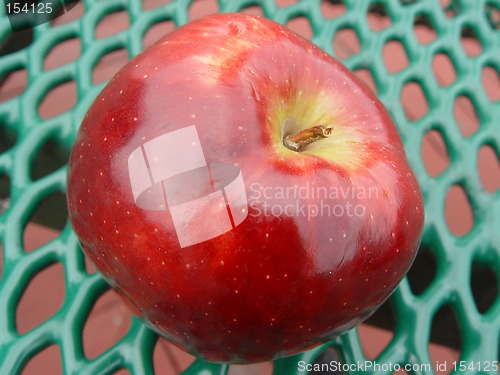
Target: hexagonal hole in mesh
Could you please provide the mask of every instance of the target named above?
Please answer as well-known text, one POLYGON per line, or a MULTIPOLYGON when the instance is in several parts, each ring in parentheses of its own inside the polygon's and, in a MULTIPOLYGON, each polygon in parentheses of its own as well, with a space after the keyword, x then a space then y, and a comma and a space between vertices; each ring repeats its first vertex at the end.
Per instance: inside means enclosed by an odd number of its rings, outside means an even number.
POLYGON ((427 132, 422 139, 421 153, 423 162, 429 176, 436 177, 446 170, 449 165, 450 161, 447 148, 443 138, 440 132, 436 130, 432 130, 427 132))
POLYGON ((464 137, 469 137, 475 133, 479 128, 479 120, 475 106, 471 98, 462 94, 455 99, 454 108, 454 115, 458 129, 464 137))
POLYGON ((23 249, 27 254, 37 249, 55 239, 64 228, 67 222, 67 216, 66 199, 64 193, 58 192, 45 197, 38 203, 27 224, 24 229, 23 236, 23 249))
POLYGON ((401 71, 407 67, 409 63, 409 60, 404 45, 400 42, 396 40, 390 40, 383 46, 383 57, 386 68, 389 73, 393 74, 401 71))
POLYGON ((32 180, 35 181, 47 176, 63 167, 69 160, 70 151, 57 140, 58 139, 54 136, 48 138, 35 152, 34 157, 30 164, 30 175, 32 180))
POLYGON ((388 14, 384 4, 381 2, 376 2, 369 5, 367 16, 367 21, 371 29, 376 32, 380 31, 389 27, 392 22, 388 14))
POLYGON ((447 54, 443 53, 438 53, 434 55, 432 63, 432 69, 436 78, 438 85, 443 87, 448 86, 455 82, 457 78, 455 68, 452 61, 447 54))
POLYGON ((360 52, 361 48, 359 39, 355 30, 351 28, 344 28, 337 31, 333 39, 333 49, 336 57, 342 60, 346 59, 360 52))
POLYGON ((471 290, 477 310, 482 314, 486 314, 499 297, 499 283, 500 281, 492 265, 474 260, 471 267, 470 284, 471 290))
POLYGON ((143 0, 142 3, 143 10, 148 10, 162 6, 168 4, 172 2, 172 0, 143 0))
POLYGON ((480 181, 485 190, 489 193, 493 193, 497 192, 500 188, 500 158, 491 145, 486 144, 480 147, 478 154, 478 170, 480 181))
POLYGON ((66 0, 65 3, 66 9, 67 11, 62 14, 51 21, 51 26, 57 26, 62 24, 71 22, 79 19, 84 15, 85 9, 84 1, 80 0, 66 0))
POLYGON ((440 2, 441 7, 446 17, 451 19, 452 18, 456 17, 461 11, 461 6, 460 1, 462 0, 439 0, 440 2))
POLYGON ((153 24, 145 33, 143 39, 143 47, 146 48, 153 44, 161 38, 168 34, 175 29, 175 23, 171 20, 166 20, 161 22, 153 24))
POLYGON ((275 4, 279 7, 286 7, 288 6, 293 5, 299 2, 299 0, 275 0, 275 4))
POLYGON ((474 27, 467 25, 462 28, 461 33, 461 44, 463 49, 467 56, 471 57, 471 58, 475 57, 481 53, 483 48, 474 27))
POLYGON ((311 365, 312 370, 308 372, 308 374, 315 375, 337 375, 344 374, 344 372, 337 368, 345 363, 342 357, 340 350, 335 347, 330 346, 316 356, 312 362, 311 365), (334 363, 337 366, 333 367, 334 363))
POLYGON ((81 44, 80 39, 75 37, 76 38, 70 38, 56 44, 45 57, 43 66, 45 71, 56 68, 69 63, 73 61, 77 60, 80 55, 81 51, 81 44))
POLYGON ((246 14, 254 16, 264 16, 264 13, 262 7, 258 5, 254 5, 252 6, 246 7, 239 10, 239 13, 246 14))
POLYGON ((219 5, 217 0, 200 0, 196 1, 193 1, 189 7, 188 12, 188 16, 190 21, 201 18, 205 16, 219 12, 219 5))
POLYGON ((43 349, 37 353, 29 360, 25 366, 22 371, 22 375, 35 375, 46 374, 57 375, 63 373, 61 351, 59 345, 53 344, 43 349))
POLYGON ((104 55, 97 63, 94 67, 92 71, 92 81, 94 85, 96 85, 109 80, 129 61, 129 57, 127 49, 118 49, 104 55))
POLYGON ((370 88, 373 93, 377 94, 377 87, 374 79, 372 74, 369 69, 365 68, 361 68, 354 71, 355 75, 369 88, 370 88))
POLYGON ((430 335, 429 352, 431 363, 436 363, 441 358, 447 358, 448 362, 449 363, 460 358, 460 353, 462 346, 462 336, 458 320, 453 309, 450 304, 445 304, 438 309, 433 318, 430 335))
POLYGON ((0 216, 10 207, 11 185, 9 175, 2 173, 0 173, 0 216))
MULTIPOLYGON (((5 75, 0 78, 0 103, 2 103, 17 97, 23 93, 26 89, 28 81, 27 76, 27 71, 24 69, 16 69, 9 72, 5 75)), ((2 138, 0 137, 0 143, 2 138)), ((0 130, 1 132, 1 125, 0 130)))
POLYGON ((0 121, 0 155, 4 153, 10 149, 16 144, 17 140, 17 132, 8 127, 0 121))
POLYGON ((482 75, 481 79, 483 88, 487 96, 491 102, 495 102, 500 101, 500 75, 498 71, 492 66, 486 65, 482 71, 482 75))
POLYGON ((484 14, 485 14, 489 24, 493 31, 497 31, 500 30, 500 6, 499 4, 492 1, 487 1, 485 5, 484 14))
POLYGON ((96 357, 118 342, 128 331, 130 327, 131 319, 130 313, 116 293, 111 290, 108 290, 98 297, 89 314, 86 320, 82 336, 84 356, 90 360, 96 357))
POLYGON ((416 121, 420 119, 428 113, 429 108, 427 100, 420 84, 414 81, 410 81, 405 83, 402 90, 401 97, 402 106, 406 116, 409 121, 416 121))
POLYGON ((23 294, 17 304, 16 311, 16 330, 21 335, 31 330, 46 321, 56 313, 61 307, 63 303, 65 295, 65 285, 64 268, 61 263, 56 263, 47 267, 36 273, 24 290, 23 294))
POLYGON ((460 237, 467 235, 472 229, 474 225, 474 218, 472 209, 468 198, 462 186, 458 185, 453 185, 448 191, 446 197, 444 214, 449 231, 455 236, 460 237))
POLYGON ((153 354, 153 361, 155 373, 160 374, 180 374, 185 370, 195 361, 195 357, 187 353, 163 338, 159 337, 156 343, 153 354))
POLYGON ((313 31, 310 23, 308 18, 306 17, 293 17, 295 18, 291 18, 286 24, 286 27, 297 34, 304 38, 309 40, 311 39, 313 35, 313 31))
POLYGON ((128 12, 123 9, 106 14, 99 22, 95 29, 95 35, 96 39, 100 39, 108 37, 122 32, 128 29, 130 25, 130 21, 128 12))
POLYGON ((391 341, 393 339, 395 327, 394 312, 391 299, 387 299, 362 325, 358 325, 358 335, 364 355, 368 360, 372 360, 379 356, 391 341))
POLYGON ((416 15, 414 21, 413 31, 418 42, 423 45, 429 44, 435 40, 437 36, 435 28, 430 17, 423 13, 416 15))
POLYGON ((67 80, 67 81, 57 85, 48 91, 38 107, 38 112, 41 117, 46 120, 62 114, 68 111, 74 107, 77 101, 77 88, 76 83, 72 80, 67 80))
POLYGON ((128 369, 122 368, 118 370, 113 372, 113 375, 131 375, 131 373, 128 369))
POLYGON ((321 14, 322 14, 325 19, 330 19, 335 18, 340 16, 346 12, 346 6, 344 5, 342 0, 321 0, 320 5, 321 14))
POLYGON ((413 263, 407 275, 408 280, 413 294, 418 296, 425 292, 433 282, 437 274, 437 265, 433 249, 426 246, 421 246, 413 263))
POLYGON ((227 375, 249 375, 253 374, 258 375, 273 375, 273 366, 271 362, 262 363, 243 365, 230 365, 227 375))

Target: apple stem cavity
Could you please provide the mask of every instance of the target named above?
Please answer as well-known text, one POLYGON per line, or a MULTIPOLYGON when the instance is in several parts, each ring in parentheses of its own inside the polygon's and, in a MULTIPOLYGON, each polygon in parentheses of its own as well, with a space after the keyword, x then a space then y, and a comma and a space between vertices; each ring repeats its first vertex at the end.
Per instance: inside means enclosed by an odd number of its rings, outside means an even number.
POLYGON ((287 148, 293 151, 300 152, 308 145, 312 143, 321 139, 328 138, 332 133, 333 129, 333 125, 318 125, 307 129, 302 130, 295 134, 290 134, 284 137, 283 141, 283 145, 287 148))

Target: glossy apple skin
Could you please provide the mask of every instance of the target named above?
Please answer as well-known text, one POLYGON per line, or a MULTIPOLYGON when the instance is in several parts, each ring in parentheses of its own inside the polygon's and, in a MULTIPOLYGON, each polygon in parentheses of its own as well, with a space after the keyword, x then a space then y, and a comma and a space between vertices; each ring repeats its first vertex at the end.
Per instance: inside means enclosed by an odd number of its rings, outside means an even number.
POLYGON ((84 250, 106 279, 140 317, 163 336, 194 355, 210 361, 240 363, 264 361, 290 355, 322 343, 360 323, 388 298, 410 267, 419 245, 424 219, 421 192, 406 159, 402 142, 388 113, 374 95, 341 64, 315 46, 270 20, 235 14, 218 14, 195 21, 174 31, 137 56, 118 73, 94 101, 80 127, 68 167, 68 204, 71 222, 84 250), (181 249, 171 219, 164 211, 143 210, 134 204, 126 161, 133 150, 160 135, 195 124, 207 161, 237 164, 241 168, 250 205, 247 219, 231 231, 207 241, 181 249), (278 188, 298 185, 341 189, 377 188, 376 197, 336 197, 334 204, 362 204, 365 215, 319 215, 309 218, 300 211, 279 215, 265 214, 263 205, 319 204, 319 197, 275 197, 278 188), (281 146, 284 115, 306 127, 331 120, 334 132, 318 149, 297 153, 281 146))

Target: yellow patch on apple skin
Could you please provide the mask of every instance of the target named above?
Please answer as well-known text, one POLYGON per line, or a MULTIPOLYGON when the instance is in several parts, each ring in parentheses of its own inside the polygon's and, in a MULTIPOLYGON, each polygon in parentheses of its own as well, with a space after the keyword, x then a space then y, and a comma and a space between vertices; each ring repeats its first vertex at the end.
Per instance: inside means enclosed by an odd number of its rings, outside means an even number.
POLYGON ((353 172, 362 167, 368 154, 362 150, 366 143, 366 134, 350 124, 345 124, 345 117, 346 107, 337 99, 324 90, 313 91, 295 90, 286 97, 275 95, 278 99, 273 102, 269 103, 270 107, 268 120, 277 158, 281 161, 286 160, 297 167, 307 168, 312 156, 320 157, 353 172), (333 125, 333 131, 328 138, 320 139, 306 146, 299 152, 288 149, 283 143, 284 137, 291 134, 296 134, 300 131, 318 125, 333 125), (302 154, 303 158, 298 154, 302 154))

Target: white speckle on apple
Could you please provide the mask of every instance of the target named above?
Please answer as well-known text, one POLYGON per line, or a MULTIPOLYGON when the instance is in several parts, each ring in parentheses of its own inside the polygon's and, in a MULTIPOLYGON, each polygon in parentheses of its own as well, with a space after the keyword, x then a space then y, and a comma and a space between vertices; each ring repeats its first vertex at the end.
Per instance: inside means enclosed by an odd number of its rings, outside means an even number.
POLYGON ((368 282, 369 280, 369 278, 367 278, 366 277, 365 282, 368 282))
POLYGON ((140 64, 136 64, 135 67, 137 68, 139 65, 140 64))
POLYGON ((160 263, 164 266, 165 266, 165 262, 163 261, 160 263))
POLYGON ((113 122, 114 122, 115 118, 114 117, 110 120, 113 122))
POLYGON ((211 305, 212 303, 212 301, 208 301, 208 305, 211 305))
POLYGON ((374 215, 372 214, 370 214, 370 219, 374 220, 372 219, 374 219, 374 215))
POLYGON ((286 274, 284 274, 285 279, 288 275, 286 274))
POLYGON ((339 278, 338 281, 341 282, 344 280, 341 278, 339 278))
POLYGON ((191 118, 194 118, 192 119, 196 118, 196 114, 191 114, 191 118))
POLYGON ((81 198, 79 201, 80 205, 81 204, 83 203, 81 198))
POLYGON ((343 236, 345 239, 347 236, 347 235, 344 231, 343 236))
POLYGON ((114 233, 119 234, 119 231, 117 230, 114 231, 116 232, 114 233))
POLYGON ((123 92, 123 90, 121 90, 120 89, 119 94, 122 94, 123 92))
POLYGON ((313 291, 311 290, 310 289, 309 294, 313 294, 313 291))
POLYGON ((178 293, 176 296, 178 297, 176 298, 180 298, 180 295, 178 293))
POLYGON ((266 279, 270 279, 270 275, 266 275, 266 279))
POLYGON ((145 79, 149 76, 146 74, 142 77, 145 79))
POLYGON ((90 212, 90 216, 93 217, 93 212, 90 212))
POLYGON ((392 238, 395 238, 396 234, 395 236, 395 232, 392 232, 391 234, 392 238))
POLYGON ((103 172, 101 170, 100 175, 101 176, 103 176, 103 172))
POLYGON ((224 261, 222 259, 220 262, 220 265, 224 265, 224 261))
POLYGON ((237 294, 240 292, 237 290, 234 291, 236 295, 237 294))
POLYGON ((134 117, 134 121, 137 121, 139 119, 136 117, 134 117))
POLYGON ((83 157, 82 153, 81 155, 80 153, 79 158, 82 159, 83 157))
POLYGON ((409 225, 409 221, 407 220, 405 221, 406 225, 409 225))

